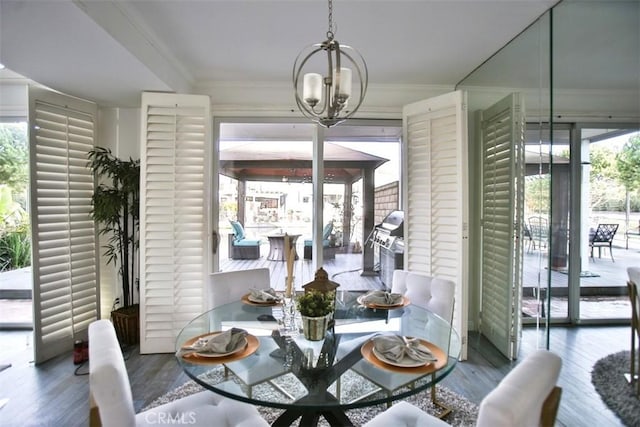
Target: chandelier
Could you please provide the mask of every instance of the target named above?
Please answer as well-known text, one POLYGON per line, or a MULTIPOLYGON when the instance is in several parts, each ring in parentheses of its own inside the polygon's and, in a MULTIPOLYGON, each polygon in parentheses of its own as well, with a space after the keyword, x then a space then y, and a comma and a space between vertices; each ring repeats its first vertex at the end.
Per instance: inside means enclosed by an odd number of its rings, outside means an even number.
POLYGON ((304 116, 328 128, 344 121, 353 115, 361 105, 366 93, 368 82, 368 72, 366 64, 363 58, 356 50, 349 46, 339 44, 334 38, 334 32, 332 0, 328 0, 328 23, 327 40, 321 43, 308 46, 301 51, 294 62, 293 71, 293 82, 296 104, 304 116), (303 73, 303 69, 312 63, 311 58, 317 53, 321 55, 326 52, 327 70, 325 75, 314 72, 303 73), (352 95, 352 70, 355 70, 359 84, 359 90, 355 99, 352 95), (350 102, 353 108, 347 107, 350 102))

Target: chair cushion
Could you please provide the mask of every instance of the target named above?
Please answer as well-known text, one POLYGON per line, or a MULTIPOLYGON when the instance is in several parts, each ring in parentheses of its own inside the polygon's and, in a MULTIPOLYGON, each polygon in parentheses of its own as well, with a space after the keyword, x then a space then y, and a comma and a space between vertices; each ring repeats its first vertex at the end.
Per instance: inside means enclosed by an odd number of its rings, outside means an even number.
POLYGON ((136 426, 181 425, 199 426, 242 427, 261 427, 270 425, 260 415, 254 406, 227 398, 210 391, 203 391, 165 404, 140 413, 135 416, 136 426))
POLYGON ((323 241, 328 239, 331 234, 333 230, 333 222, 328 222, 323 229, 323 233, 322 235, 323 241))
POLYGON ((429 414, 417 407, 405 401, 401 401, 396 403, 388 409, 381 413, 365 424, 363 427, 448 427, 450 425, 436 417, 429 414))
POLYGON ((254 406, 227 398, 210 391, 202 391, 200 392, 156 407, 140 413, 136 415, 136 426, 181 425, 199 426, 242 427, 260 427, 269 425, 254 406))
POLYGON ((247 246, 245 247, 254 246, 259 246, 261 242, 260 240, 243 239, 241 240, 237 240, 233 242, 234 246, 247 246))
POLYGON ((237 221, 230 221, 230 223, 234 231, 235 239, 237 241, 239 241, 245 238, 245 235, 244 230, 242 224, 237 221))
MULTIPOLYGON (((333 230, 333 222, 329 222, 324 226, 323 231, 322 237, 323 241, 323 247, 328 247, 330 244, 329 238, 333 230)), ((305 239, 304 242, 304 246, 308 246, 306 247, 312 246, 313 240, 311 239, 305 239)))
POLYGON ((480 406, 477 424, 478 427, 512 426, 531 427, 539 427, 543 403, 556 384, 559 376, 561 365, 560 357, 551 352, 544 350, 537 350, 522 361, 505 376, 496 388, 483 399, 480 406))
POLYGON ((432 277, 425 273, 402 270, 394 270, 392 281, 392 292, 404 294, 410 300, 412 304, 422 307, 438 315, 448 321, 451 321, 454 307, 455 291, 455 283, 449 280, 436 277, 432 277))

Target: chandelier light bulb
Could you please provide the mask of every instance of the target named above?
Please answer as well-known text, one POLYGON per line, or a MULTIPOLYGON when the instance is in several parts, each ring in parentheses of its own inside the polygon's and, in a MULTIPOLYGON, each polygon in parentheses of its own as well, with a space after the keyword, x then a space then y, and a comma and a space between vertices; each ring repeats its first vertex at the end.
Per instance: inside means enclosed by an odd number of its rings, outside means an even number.
POLYGON ((321 75, 317 73, 308 73, 304 75, 303 90, 303 99, 309 106, 313 107, 317 104, 322 100, 321 93, 322 95, 322 81, 323 79, 321 75))
MULTIPOLYGON (((351 96, 352 74, 351 69, 345 67, 341 67, 340 70, 339 86, 339 90, 338 97, 346 102, 347 99, 351 96)), ((334 68, 333 77, 334 81, 338 80, 336 71, 334 68)))

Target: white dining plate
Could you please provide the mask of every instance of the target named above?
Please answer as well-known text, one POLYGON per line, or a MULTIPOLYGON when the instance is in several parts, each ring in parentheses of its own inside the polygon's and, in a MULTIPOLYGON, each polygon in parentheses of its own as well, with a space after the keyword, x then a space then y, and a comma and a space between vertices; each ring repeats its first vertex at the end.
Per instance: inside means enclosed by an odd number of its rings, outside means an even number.
POLYGON ((195 352, 196 355, 200 357, 213 358, 223 357, 231 355, 241 351, 245 349, 248 343, 246 337, 243 337, 238 343, 237 347, 233 350, 225 353, 203 352, 195 352))
POLYGON ((362 295, 357 298, 357 302, 361 305, 370 307, 387 308, 398 307, 403 305, 404 303, 404 299, 401 299, 401 301, 397 303, 393 304, 375 303, 370 303, 365 301, 366 295, 362 295))
POLYGON ((263 300, 259 298, 253 297, 250 293, 247 297, 247 299, 251 302, 261 304, 272 304, 278 302, 277 299, 273 298, 275 299, 268 301, 263 300))
MULTIPOLYGON (((383 362, 394 366, 401 367, 416 367, 423 366, 427 364, 433 362, 427 361, 421 362, 405 356, 399 361, 395 361, 387 358, 382 354, 378 352, 374 346, 372 349, 374 356, 383 362)), ((427 347, 422 346, 423 350, 430 351, 427 347)))

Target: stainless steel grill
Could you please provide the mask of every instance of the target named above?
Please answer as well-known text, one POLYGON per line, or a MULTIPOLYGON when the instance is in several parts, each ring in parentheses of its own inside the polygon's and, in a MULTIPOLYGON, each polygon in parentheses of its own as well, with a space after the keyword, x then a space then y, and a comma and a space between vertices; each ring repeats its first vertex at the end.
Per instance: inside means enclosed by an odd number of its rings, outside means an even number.
POLYGON ((404 213, 401 211, 393 211, 387 215, 383 221, 375 227, 371 239, 372 244, 389 250, 393 249, 396 243, 401 243, 403 239, 403 229, 404 213))
POLYGON ((373 247, 379 248, 380 273, 380 277, 383 284, 391 289, 392 284, 393 270, 403 268, 404 252, 403 228, 404 219, 404 215, 403 211, 391 211, 382 222, 375 227, 371 234, 370 240, 373 247))

